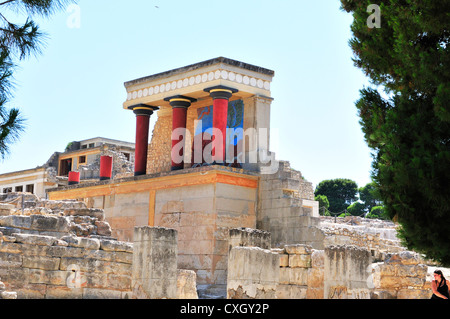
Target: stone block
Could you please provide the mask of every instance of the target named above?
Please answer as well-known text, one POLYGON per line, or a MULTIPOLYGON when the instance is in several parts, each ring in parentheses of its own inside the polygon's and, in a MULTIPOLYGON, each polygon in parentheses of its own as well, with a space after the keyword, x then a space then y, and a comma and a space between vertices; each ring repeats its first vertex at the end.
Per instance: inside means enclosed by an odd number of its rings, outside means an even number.
POLYGON ((430 289, 399 289, 397 293, 397 299, 430 299, 432 294, 432 292, 430 292, 430 289))
POLYGON ((82 299, 83 297, 83 292, 84 288, 70 288, 66 286, 58 286, 48 285, 46 291, 45 298, 48 299, 82 299))
POLYGON ((16 238, 16 242, 18 243, 34 245, 51 246, 56 243, 57 239, 55 237, 40 235, 36 235, 20 233, 15 233, 11 235, 16 238))
POLYGON ((303 268, 310 268, 311 266, 311 255, 289 255, 289 267, 294 268, 300 267, 303 268))
POLYGON ((12 215, 8 215, 10 216, 1 216, 0 219, 0 226, 7 227, 17 228, 22 229, 30 229, 31 225, 31 220, 30 216, 12 215))
POLYGON ((69 232, 70 229, 69 224, 67 217, 59 216, 54 216, 34 215, 30 215, 31 222, 30 229, 34 230, 43 231, 69 232))
POLYGON ((291 268, 285 267, 280 267, 279 282, 281 284, 290 284, 290 272, 291 268))
MULTIPOLYGON (((2 291, 0 294, 0 299, 9 299, 7 300, 17 299, 17 292, 2 291)), ((1 210, 0 212, 1 214, 1 210)))
POLYGON ((314 288, 308 287, 307 291, 306 292, 306 299, 324 299, 324 289, 322 288, 314 288))
POLYGON ((421 259, 419 254, 413 252, 407 251, 403 251, 403 252, 388 254, 386 257, 385 263, 389 264, 393 264, 400 263, 404 265, 416 265, 420 263, 421 259))
POLYGON ((110 236, 112 235, 112 231, 111 227, 109 223, 104 221, 95 221, 95 225, 97 228, 96 233, 99 235, 106 236, 110 236))
POLYGON ((60 258, 47 257, 41 256, 23 256, 23 267, 28 268, 47 270, 58 270, 60 265, 60 258))
POLYGON ((191 270, 177 269, 177 299, 198 299, 198 295, 196 285, 196 273, 191 270))
POLYGON ((6 252, 0 252, 0 267, 10 268, 17 267, 22 267, 22 256, 19 254, 12 253, 6 252))
POLYGON ((289 255, 285 254, 279 254, 280 262, 280 267, 288 267, 289 265, 289 255))
POLYGON ((230 298, 236 298, 244 296, 250 298, 275 298, 275 291, 279 281, 280 271, 278 254, 258 247, 241 247, 237 246, 232 248, 229 255, 228 263, 227 296, 230 298))
POLYGON ((276 297, 278 299, 306 299, 307 291, 307 287, 295 285, 285 284, 281 284, 277 286, 276 297))
POLYGON ((322 267, 322 269, 316 268, 309 268, 308 271, 308 275, 307 286, 311 288, 319 288, 323 289, 324 285, 324 271, 322 267))
POLYGON ((47 287, 49 287, 45 284, 26 284, 21 287, 21 288, 17 290, 17 298, 20 299, 45 299, 47 291, 47 287))
POLYGON ((144 226, 142 227, 135 227, 134 233, 133 252, 132 277, 133 281, 132 286, 134 291, 138 290, 143 294, 151 298, 176 298, 177 288, 177 257, 178 253, 177 242, 177 238, 178 234, 176 230, 160 227, 152 227, 144 226))
POLYGON ((102 239, 101 241, 100 239, 100 249, 107 251, 121 252, 125 252, 132 253, 133 251, 133 244, 128 242, 109 240, 102 239))
POLYGON ((43 284, 52 285, 65 286, 67 278, 71 273, 67 271, 51 270, 35 269, 30 269, 29 276, 29 282, 35 284, 43 284))
POLYGON ((306 268, 288 268, 289 270, 289 280, 290 284, 306 286, 308 282, 308 269, 306 268))
POLYGON ((259 247, 263 249, 270 249, 271 245, 271 237, 270 232, 249 228, 242 227, 240 228, 234 228, 229 230, 229 250, 235 246, 250 246, 259 247))
POLYGON ((312 247, 308 245, 298 244, 290 244, 284 246, 286 251, 289 255, 294 254, 311 254, 312 250, 312 247))
POLYGON ((95 238, 78 237, 74 236, 65 236, 61 238, 61 240, 66 241, 70 247, 77 247, 87 249, 97 250, 100 249, 100 240, 95 238))

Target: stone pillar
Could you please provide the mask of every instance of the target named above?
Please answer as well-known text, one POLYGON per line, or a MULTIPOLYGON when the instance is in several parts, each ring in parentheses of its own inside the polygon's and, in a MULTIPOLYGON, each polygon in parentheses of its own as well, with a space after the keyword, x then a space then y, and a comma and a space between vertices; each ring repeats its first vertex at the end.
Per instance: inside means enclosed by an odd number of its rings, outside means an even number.
POLYGON ((186 134, 186 129, 187 109, 191 106, 189 105, 197 100, 186 96, 177 95, 163 99, 166 101, 169 101, 172 108, 172 146, 171 159, 172 163, 171 170, 178 170, 184 168, 184 162, 186 134), (182 146, 178 144, 183 143, 182 146))
POLYGON ((227 299, 276 299, 276 291, 279 280, 280 266, 279 255, 275 252, 257 247, 244 247, 236 246, 231 249, 228 260, 227 293, 227 299))
POLYGON ((134 176, 145 175, 146 173, 147 158, 149 130, 149 120, 154 111, 160 109, 157 107, 141 104, 130 107, 136 115, 136 129, 135 152, 135 169, 134 176))
POLYGON ((107 180, 111 179, 112 173, 112 162, 113 158, 110 156, 101 156, 100 159, 100 180, 107 180))
POLYGON ((213 114, 212 157, 212 162, 215 164, 225 164, 226 148, 226 135, 228 107, 228 102, 234 92, 235 94, 239 90, 223 86, 219 85, 221 86, 217 86, 204 89, 204 91, 210 93, 210 95, 213 99, 213 114))
POLYGON ((324 266, 324 299, 370 299, 370 292, 372 287, 370 287, 371 273, 371 256, 369 250, 361 247, 346 245, 334 245, 325 247, 324 266))
POLYGON ((174 299, 177 297, 177 243, 178 233, 176 230, 162 227, 154 227, 144 226, 142 227, 135 227, 134 231, 132 281, 133 297, 139 299, 159 299, 163 298, 174 299))

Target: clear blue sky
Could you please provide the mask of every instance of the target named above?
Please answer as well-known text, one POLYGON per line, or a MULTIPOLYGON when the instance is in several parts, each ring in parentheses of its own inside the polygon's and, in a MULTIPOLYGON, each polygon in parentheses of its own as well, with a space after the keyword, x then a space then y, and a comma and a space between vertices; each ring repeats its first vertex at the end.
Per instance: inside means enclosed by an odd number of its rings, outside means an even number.
POLYGON ((305 178, 316 185, 324 179, 349 178, 363 186, 370 181, 371 161, 370 150, 365 143, 354 103, 359 98, 359 90, 369 83, 360 70, 353 65, 351 51, 349 47, 351 16, 339 9, 340 1, 267 0, 193 1, 171 0, 92 1, 79 0, 80 26, 73 28, 69 27, 73 13, 62 11, 48 20, 36 19, 49 37, 41 55, 22 61, 14 76, 16 85, 15 96, 8 106, 18 106, 27 119, 27 127, 19 142, 12 146, 10 156, 0 164, 0 173, 31 168, 44 164, 54 151, 63 151, 68 142, 98 136, 134 142, 135 118, 134 113, 121 109, 127 95, 123 83, 130 80, 213 58, 222 56, 274 70, 275 74, 271 87, 273 100, 271 112, 271 129, 279 133, 272 140, 272 148, 278 160, 288 160, 293 168, 301 171, 305 178))

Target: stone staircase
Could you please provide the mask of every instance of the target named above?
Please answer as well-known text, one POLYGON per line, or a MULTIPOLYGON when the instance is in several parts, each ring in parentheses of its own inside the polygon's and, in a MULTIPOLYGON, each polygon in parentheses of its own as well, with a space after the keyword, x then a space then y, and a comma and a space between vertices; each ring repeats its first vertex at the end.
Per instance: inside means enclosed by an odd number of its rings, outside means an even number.
POLYGON ((307 244, 319 249, 323 249, 323 242, 324 236, 318 227, 320 221, 318 211, 318 202, 314 201, 314 196, 312 184, 304 179, 299 171, 292 169, 289 162, 280 160, 278 170, 273 174, 262 174, 259 187, 259 200, 257 228, 268 231, 272 234, 272 246, 277 247, 289 244, 307 244))

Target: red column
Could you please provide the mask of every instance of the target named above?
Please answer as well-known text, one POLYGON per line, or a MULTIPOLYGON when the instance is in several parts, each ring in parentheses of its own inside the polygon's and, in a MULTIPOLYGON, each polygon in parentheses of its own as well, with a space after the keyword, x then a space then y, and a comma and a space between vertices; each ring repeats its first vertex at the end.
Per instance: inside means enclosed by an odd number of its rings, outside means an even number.
POLYGON ((70 171, 68 175, 68 185, 72 185, 79 184, 80 180, 80 173, 78 172, 70 171))
POLYGON ((149 126, 149 121, 152 112, 160 108, 141 104, 131 107, 130 107, 136 115, 136 128, 135 151, 135 167, 134 174, 135 176, 142 175, 146 175, 147 157, 148 146, 149 126))
POLYGON ((112 162, 113 158, 110 156, 101 156, 100 159, 100 180, 107 180, 111 179, 112 173, 112 162))
POLYGON ((171 156, 172 164, 171 169, 175 170, 184 169, 184 156, 185 144, 180 145, 186 137, 186 132, 187 110, 191 104, 197 100, 185 96, 177 95, 170 97, 164 99, 169 102, 172 107, 172 147, 171 156))
POLYGON ((239 90, 223 86, 216 86, 209 88, 203 90, 209 92, 211 97, 213 98, 213 119, 212 154, 213 164, 224 164, 226 157, 226 146, 227 122, 228 106, 229 98, 235 93, 239 90))

